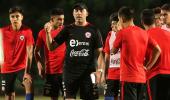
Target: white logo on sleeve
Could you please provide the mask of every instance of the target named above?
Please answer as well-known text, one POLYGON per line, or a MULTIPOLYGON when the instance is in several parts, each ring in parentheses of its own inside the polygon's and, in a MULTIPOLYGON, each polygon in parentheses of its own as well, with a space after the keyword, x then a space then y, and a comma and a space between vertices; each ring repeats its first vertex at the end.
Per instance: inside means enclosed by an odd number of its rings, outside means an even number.
POLYGON ((20 38, 20 40, 24 40, 25 36, 24 38, 24 35, 21 35, 20 38))

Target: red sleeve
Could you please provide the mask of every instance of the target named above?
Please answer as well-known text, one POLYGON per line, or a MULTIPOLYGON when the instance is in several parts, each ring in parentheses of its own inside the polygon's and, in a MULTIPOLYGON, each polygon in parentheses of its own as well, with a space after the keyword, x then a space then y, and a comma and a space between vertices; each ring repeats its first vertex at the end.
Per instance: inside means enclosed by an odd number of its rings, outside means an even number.
POLYGON ((124 32, 120 31, 119 31, 116 36, 116 38, 113 44, 113 47, 116 48, 120 48, 122 44, 122 33, 124 32))
POLYGON ((104 48, 104 52, 108 54, 110 54, 110 49, 109 42, 110 36, 110 32, 109 32, 106 39, 104 48))
POLYGON ((40 47, 41 48, 43 44, 43 40, 42 33, 44 32, 40 31, 38 35, 37 41, 36 42, 36 46, 40 47))
POLYGON ((33 32, 29 29, 27 33, 27 43, 26 41, 27 46, 35 44, 34 43, 34 39, 32 33, 33 32))
POLYGON ((148 41, 148 47, 151 48, 156 47, 154 46, 158 45, 156 41, 152 38, 149 36, 148 41))

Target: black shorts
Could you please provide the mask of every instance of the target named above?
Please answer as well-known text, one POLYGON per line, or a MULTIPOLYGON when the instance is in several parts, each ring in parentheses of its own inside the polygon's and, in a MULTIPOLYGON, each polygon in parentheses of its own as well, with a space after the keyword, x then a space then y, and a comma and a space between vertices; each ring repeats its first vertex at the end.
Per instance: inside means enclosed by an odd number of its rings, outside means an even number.
POLYGON ((145 91, 146 93, 145 88, 145 84, 144 83, 140 83, 126 82, 121 82, 121 100, 145 100, 145 91))
POLYGON ((147 81, 147 86, 149 97, 148 95, 149 99, 150 100, 170 100, 170 75, 168 74, 161 74, 154 76, 154 77, 147 81))
POLYGON ((80 98, 84 100, 95 100, 96 94, 94 93, 93 95, 94 90, 93 89, 92 79, 91 81, 90 73, 86 71, 85 71, 81 74, 76 75, 72 73, 71 74, 68 70, 68 72, 64 72, 63 82, 64 80, 63 86, 64 90, 65 98, 75 98, 76 100, 76 95, 79 89, 80 89, 80 98))
POLYGON ((46 81, 44 85, 44 89, 43 94, 44 96, 57 97, 59 96, 60 90, 63 95, 62 81, 62 74, 47 74, 46 77, 46 81))
POLYGON ((118 95, 120 92, 120 80, 114 80, 108 79, 106 82, 106 86, 107 84, 105 91, 105 96, 108 97, 113 97, 118 96, 118 95))
POLYGON ((16 72, 8 73, 2 73, 2 82, 1 80, 2 87, 1 87, 3 92, 8 95, 9 94, 15 91, 14 87, 15 89, 15 83, 17 78, 21 83, 22 86, 23 77, 25 70, 25 69, 22 70, 16 72))

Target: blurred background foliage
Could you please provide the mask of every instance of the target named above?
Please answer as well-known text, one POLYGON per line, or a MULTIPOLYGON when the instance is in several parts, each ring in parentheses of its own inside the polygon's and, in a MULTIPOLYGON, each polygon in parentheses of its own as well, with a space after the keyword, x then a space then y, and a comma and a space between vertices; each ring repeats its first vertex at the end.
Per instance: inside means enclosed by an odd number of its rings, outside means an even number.
MULTIPOLYGON (((170 3, 170 0, 0 0, 0 27, 2 27, 9 24, 9 18, 8 11, 10 7, 17 5, 21 6, 24 10, 24 24, 32 28, 34 37, 36 42, 36 39, 39 31, 43 28, 44 24, 49 20, 49 12, 51 9, 56 7, 63 8, 65 12, 65 24, 68 24, 73 22, 74 20, 72 14, 72 6, 77 2, 83 2, 88 6, 89 10, 90 15, 89 13, 88 21, 93 24, 97 26, 100 30, 102 34, 103 38, 104 41, 110 28, 109 19, 110 14, 114 12, 117 12, 120 7, 124 6, 128 6, 134 8, 135 12, 135 24, 141 26, 140 23, 140 13, 143 9, 148 8, 153 8, 159 6, 161 6, 166 3, 170 3)), ((37 70, 35 61, 33 61, 32 73, 34 74, 35 82, 37 84, 41 84, 42 82, 37 73, 37 70)))

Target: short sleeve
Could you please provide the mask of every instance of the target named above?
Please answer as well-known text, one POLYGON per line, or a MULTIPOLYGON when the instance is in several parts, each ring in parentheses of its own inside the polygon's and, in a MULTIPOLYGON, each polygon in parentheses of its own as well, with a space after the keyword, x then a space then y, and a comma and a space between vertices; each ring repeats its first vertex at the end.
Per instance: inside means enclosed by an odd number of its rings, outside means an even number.
POLYGON ((149 35, 148 42, 148 47, 151 48, 156 47, 154 46, 158 45, 156 41, 151 37, 149 35))
POLYGON ((122 44, 122 31, 119 31, 116 36, 116 38, 113 44, 113 47, 116 48, 120 48, 122 44))
POLYGON ((38 37, 36 42, 36 46, 41 47, 42 47, 43 43, 43 35, 42 37, 43 33, 41 30, 38 35, 38 37))
POLYGON ((108 54, 110 54, 110 49, 109 42, 110 36, 110 32, 109 32, 106 39, 104 47, 104 52, 108 54))
POLYGON ((95 49, 100 48, 102 48, 103 44, 102 37, 100 32, 97 28, 95 35, 94 40, 95 38, 94 42, 95 40, 95 49))
POLYGON ((32 45, 34 44, 34 40, 31 29, 29 29, 27 33, 27 38, 26 42, 27 46, 32 45))

